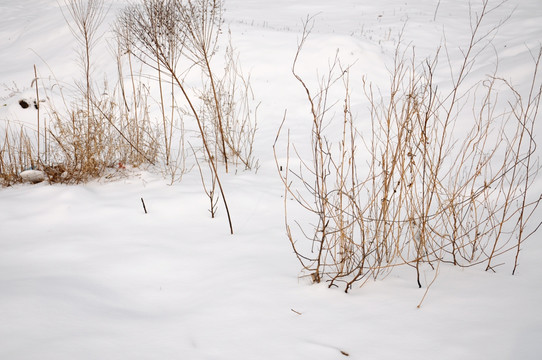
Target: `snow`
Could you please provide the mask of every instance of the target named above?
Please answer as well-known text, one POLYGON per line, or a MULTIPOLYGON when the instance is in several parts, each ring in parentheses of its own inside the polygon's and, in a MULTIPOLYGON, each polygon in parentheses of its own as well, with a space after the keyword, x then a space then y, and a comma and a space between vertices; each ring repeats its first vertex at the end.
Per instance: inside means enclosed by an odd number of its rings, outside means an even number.
MULTIPOLYGON (((302 29, 302 19, 315 14, 313 32, 299 62, 299 72, 311 82, 324 72, 337 49, 344 64, 354 63, 351 82, 364 76, 385 88, 398 34, 404 27, 403 42, 414 45, 420 60, 441 45, 444 33, 454 60, 468 37, 468 0, 444 0, 437 2, 429 0, 341 1, 227 0, 225 17, 244 69, 250 72, 255 95, 260 102, 256 149, 260 170, 222 176, 232 214, 235 235, 229 235, 225 213, 221 207, 215 220, 210 217, 198 174, 194 170, 172 185, 156 171, 130 168, 118 171, 112 179, 99 179, 83 185, 18 185, 0 190, 0 358, 13 360, 134 359, 539 359, 542 352, 542 281, 540 232, 528 240, 521 253, 519 273, 512 277, 508 268, 491 274, 479 268, 458 269, 443 264, 420 309, 416 308, 427 288, 418 289, 412 269, 395 269, 386 279, 369 282, 348 292, 313 284, 300 275, 300 268, 284 232, 283 189, 273 160, 272 145, 286 109, 293 143, 306 144, 308 131, 306 96, 291 74, 291 65, 302 29), (148 212, 144 213, 140 198, 144 199, 148 212)), ((19 107, 19 99, 35 100, 31 85, 35 63, 40 73, 70 83, 79 73, 72 39, 56 0, 10 0, 0 3, 0 54, 0 129, 8 122, 35 127, 35 109, 19 107)), ((525 90, 533 62, 530 52, 536 52, 542 35, 542 8, 538 0, 510 0, 490 16, 489 25, 514 11, 495 36, 492 50, 481 55, 472 76, 490 74, 498 53, 500 74, 525 90)), ((95 72, 108 71, 111 63, 106 45, 99 49, 95 72)), ((125 1, 114 1, 107 21, 112 20, 125 1)), ((436 273, 428 269, 423 273, 425 286, 431 282, 436 273)), ((362 114, 364 103, 355 104, 362 114)))

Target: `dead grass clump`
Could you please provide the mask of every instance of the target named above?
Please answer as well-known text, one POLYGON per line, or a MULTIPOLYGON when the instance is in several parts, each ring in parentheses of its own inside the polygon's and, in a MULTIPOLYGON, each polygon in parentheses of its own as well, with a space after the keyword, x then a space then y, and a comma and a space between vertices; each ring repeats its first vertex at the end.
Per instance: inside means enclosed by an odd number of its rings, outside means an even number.
POLYGON ((20 125, 15 128, 9 121, 4 124, 3 132, 0 136, 0 185, 9 186, 22 180, 19 175, 22 171, 30 169, 36 169, 38 165, 36 151, 33 145, 32 137, 29 135, 26 126, 20 125))
MULTIPOLYGON (((398 45, 390 78, 390 91, 382 95, 368 83, 364 83, 365 96, 370 106, 371 134, 362 133, 356 125, 351 111, 349 70, 336 58, 314 92, 297 72, 297 61, 311 29, 307 23, 291 70, 306 94, 310 110, 312 156, 304 158, 288 137, 286 151, 286 170, 279 173, 285 187, 286 230, 293 249, 303 268, 315 283, 326 281, 331 286, 342 284, 347 292, 355 283, 384 277, 397 266, 412 267, 418 287, 422 287, 421 270, 433 269, 436 279, 441 262, 463 267, 482 266, 486 270, 496 271, 504 254, 515 253, 512 272, 516 271, 521 246, 541 224, 533 215, 541 200, 541 195, 532 193, 531 186, 540 167, 534 156, 536 145, 533 132, 542 94, 538 72, 542 50, 536 55, 530 91, 522 95, 508 82, 494 74, 480 80, 475 88, 464 84, 474 58, 482 46, 480 40, 489 36, 479 33, 479 26, 488 11, 486 0, 481 11, 474 19, 470 44, 458 69, 454 70, 449 92, 442 91, 435 84, 434 75, 438 68, 439 50, 433 58, 417 62, 414 54, 408 58, 398 45), (293 228, 288 217, 288 198, 293 198, 301 211, 310 213, 311 223, 296 221, 297 227, 293 228), (333 135, 329 130, 337 120, 330 104, 342 104, 341 136, 333 135), (331 98, 331 92, 342 87, 344 95, 342 99, 331 98), (507 95, 506 105, 498 101, 503 94, 507 95), (470 110, 466 105, 467 99, 473 99, 470 110)), ((281 125, 274 147, 277 166, 280 170, 276 146, 282 132, 281 125)))
MULTIPOLYGON (((127 7, 119 17, 117 28, 117 33, 127 53, 137 59, 154 73, 154 77, 158 82, 166 151, 166 163, 170 160, 173 113, 169 114, 164 105, 166 90, 172 95, 171 105, 182 109, 178 113, 192 121, 201 140, 202 151, 193 151, 194 155, 198 153, 204 154, 204 161, 209 164, 211 178, 208 182, 217 186, 229 220, 230 232, 234 232, 217 164, 222 163, 227 173, 232 164, 242 164, 246 169, 258 165, 252 154, 256 125, 253 119, 255 113, 250 107, 250 83, 242 74, 231 46, 226 54, 225 73, 221 74, 215 70, 214 62, 219 36, 222 31, 222 20, 223 5, 222 1, 200 0, 191 0, 182 2, 165 0, 145 0, 140 4, 127 7), (202 87, 193 88, 186 79, 191 75, 194 79, 194 71, 202 80, 202 87), (176 93, 181 99, 177 102, 176 93)), ((213 216, 216 207, 211 206, 213 216)))
MULTIPOLYGON (((26 143, 26 137, 4 140, 1 166, 2 176, 10 183, 17 180, 17 169, 26 167, 28 163, 46 172, 51 182, 79 183, 101 176, 111 167, 128 165, 137 166, 148 164, 161 166, 172 182, 180 179, 186 170, 185 125, 189 120, 196 128, 202 145, 194 154, 203 154, 203 159, 195 159, 198 166, 202 160, 210 166, 209 180, 202 179, 212 185, 212 216, 217 211, 216 199, 221 198, 228 217, 230 232, 233 228, 218 168, 222 163, 227 173, 232 166, 241 166, 245 169, 257 169, 259 163, 252 153, 256 129, 256 111, 249 77, 242 72, 237 55, 230 42, 223 66, 217 66, 215 60, 223 22, 223 2, 212 0, 171 1, 167 0, 145 0, 139 4, 129 5, 122 11, 114 27, 116 43, 113 47, 119 80, 111 88, 105 80, 103 86, 98 86, 93 71, 95 49, 102 37, 101 26, 108 11, 103 0, 65 0, 63 14, 79 46, 79 61, 82 78, 69 90, 57 81, 49 87, 44 86, 48 107, 37 111, 37 131, 33 136, 37 141, 37 149, 25 153, 12 147, 15 142, 26 143), (193 86, 186 78, 194 79, 194 73, 201 78, 201 86, 193 86), (152 106, 160 118, 158 124, 148 115, 152 106), (52 97, 53 87, 57 93, 52 97)), ((34 66, 37 103, 41 97, 37 84, 41 81, 34 66)))

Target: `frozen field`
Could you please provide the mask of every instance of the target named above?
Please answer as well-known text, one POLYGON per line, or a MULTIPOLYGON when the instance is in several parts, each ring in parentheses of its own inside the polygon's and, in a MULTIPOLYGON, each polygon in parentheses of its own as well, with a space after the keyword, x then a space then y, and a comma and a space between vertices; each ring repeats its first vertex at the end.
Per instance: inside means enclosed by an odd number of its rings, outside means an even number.
MULTIPOLYGON (((421 307, 417 308, 434 273, 428 270, 422 274, 423 289, 418 288, 411 268, 399 268, 384 279, 354 287, 348 294, 299 276, 301 269, 285 234, 283 203, 284 189, 275 165, 272 146, 285 112, 292 143, 303 144, 311 127, 305 93, 290 72, 305 17, 315 14, 314 27, 298 64, 300 73, 312 81, 320 70, 324 72, 337 49, 343 64, 353 64, 350 79, 353 91, 360 91, 362 75, 379 87, 388 88, 388 72, 401 30, 404 43, 413 46, 419 59, 429 56, 445 39, 452 64, 460 60, 460 48, 470 39, 468 0, 417 1, 315 0, 226 0, 223 26, 230 29, 244 69, 250 73, 255 98, 260 102, 254 152, 260 164, 258 171, 233 171, 222 176, 236 233, 230 236, 224 210, 219 206, 217 219, 211 219, 197 168, 172 185, 158 170, 143 168, 123 170, 112 179, 102 179, 79 185, 20 184, 0 189, 0 360, 181 359, 293 359, 540 359, 542 355, 542 233, 538 232, 524 244, 517 273, 512 277, 510 263, 493 273, 478 267, 458 269, 444 264, 421 307), (141 197, 149 213, 143 213, 141 197)), ((20 98, 33 99, 34 64, 42 77, 53 76, 68 82, 79 75, 74 42, 56 0, 7 0, 0 2, 0 129, 8 121, 33 127, 36 111, 19 107, 20 98)), ((523 91, 529 88, 534 56, 542 42, 542 6, 539 0, 509 0, 487 16, 488 29, 512 14, 495 35, 491 47, 481 54, 472 70, 474 78, 492 73, 498 58, 499 74, 523 91)), ((112 71, 106 44, 98 47, 94 71, 99 74, 112 71)), ((126 1, 114 1, 104 23, 110 24, 126 1)), ((351 100, 361 114, 367 106, 361 96, 351 100)), ((540 193, 541 181, 536 180, 532 188, 540 193)), ((540 141, 541 128, 539 123, 535 137, 540 141)), ((471 1, 474 12, 481 1, 471 1)))

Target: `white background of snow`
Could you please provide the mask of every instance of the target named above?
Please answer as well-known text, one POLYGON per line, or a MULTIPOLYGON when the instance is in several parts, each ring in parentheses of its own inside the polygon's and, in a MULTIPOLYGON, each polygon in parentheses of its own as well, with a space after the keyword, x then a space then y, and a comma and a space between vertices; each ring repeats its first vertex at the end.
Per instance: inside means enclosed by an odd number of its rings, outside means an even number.
MULTIPOLYGON (((281 183, 276 174, 271 147, 286 108, 293 141, 306 142, 309 126, 303 92, 289 73, 301 27, 301 19, 317 13, 315 27, 300 64, 300 71, 309 79, 324 69, 338 47, 344 64, 358 60, 353 70, 352 82, 364 73, 379 86, 386 87, 387 73, 398 32, 406 24, 404 39, 415 46, 420 59, 435 49, 445 32, 449 49, 456 49, 468 40, 468 1, 443 0, 433 21, 437 1, 293 1, 228 0, 225 17, 244 66, 251 74, 256 97, 261 100, 256 151, 262 165, 257 174, 243 173, 223 177, 237 234, 229 237, 223 209, 216 220, 211 220, 196 171, 186 176, 182 182, 169 187, 161 177, 141 171, 115 182, 100 181, 78 186, 45 185, 19 186, 0 190, 0 359, 341 359, 341 349, 353 359, 539 359, 542 353, 542 246, 539 233, 523 246, 518 276, 511 276, 508 266, 495 275, 478 270, 443 267, 421 310, 416 307, 426 289, 418 289, 411 269, 396 270, 384 281, 370 282, 348 294, 298 279, 299 267, 284 233, 281 183), (149 213, 144 215, 139 198, 144 197, 149 213)), ((21 121, 31 125, 36 120, 33 110, 22 110, 17 103, 20 95, 32 98, 33 67, 35 63, 42 77, 53 75, 69 84, 78 74, 73 41, 55 0, 5 0, 0 5, 0 85, 0 122, 21 121), (20 92, 14 95, 14 83, 20 92)), ((542 7, 539 0, 512 0, 491 16, 493 23, 514 9, 513 18, 502 27, 494 41, 502 75, 524 90, 532 63, 527 47, 536 51, 542 37, 542 7)), ((490 72, 495 60, 491 51, 482 55, 473 73, 481 76, 490 72)), ((112 61, 104 47, 96 57, 96 74, 108 71, 112 61)), ((114 2, 109 19, 124 2, 114 2)), ((362 111, 363 103, 352 102, 362 111)), ((426 284, 434 273, 427 272, 426 284)))

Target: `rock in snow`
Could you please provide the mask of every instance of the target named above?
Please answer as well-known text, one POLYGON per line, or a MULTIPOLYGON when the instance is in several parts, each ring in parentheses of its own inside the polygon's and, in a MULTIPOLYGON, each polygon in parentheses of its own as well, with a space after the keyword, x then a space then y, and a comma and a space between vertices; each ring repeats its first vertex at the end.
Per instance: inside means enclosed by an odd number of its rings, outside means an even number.
POLYGON ((46 178, 46 173, 40 170, 26 170, 22 172, 21 171, 20 175, 23 180, 23 181, 33 183, 35 184, 44 181, 46 178))

